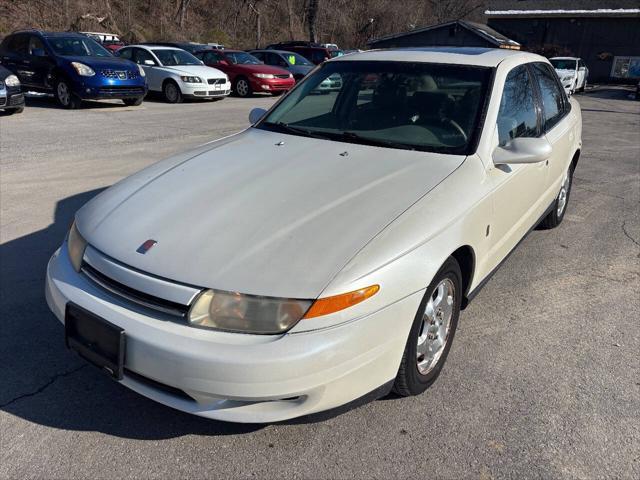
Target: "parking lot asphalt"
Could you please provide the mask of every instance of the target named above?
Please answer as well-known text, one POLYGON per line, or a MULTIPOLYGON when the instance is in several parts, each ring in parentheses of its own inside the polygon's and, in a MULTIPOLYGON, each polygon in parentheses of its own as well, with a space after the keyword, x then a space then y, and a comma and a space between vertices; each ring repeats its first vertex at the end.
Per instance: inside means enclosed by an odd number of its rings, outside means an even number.
POLYGON ((532 232, 463 313, 449 359, 439 380, 421 396, 409 398, 388 397, 353 408, 275 425, 237 425, 205 420, 161 406, 120 386, 64 348, 62 326, 47 309, 43 289, 46 261, 62 240, 76 209, 97 193, 122 178, 166 156, 244 128, 250 108, 270 105, 274 100, 266 97, 173 105, 148 100, 141 108, 95 103, 75 112, 57 109, 49 99, 29 100, 24 114, 0 117, 0 478, 181 478, 185 477, 238 478, 640 478, 640 103, 629 98, 627 90, 612 87, 577 96, 584 116, 583 148, 565 220, 557 230, 532 232))

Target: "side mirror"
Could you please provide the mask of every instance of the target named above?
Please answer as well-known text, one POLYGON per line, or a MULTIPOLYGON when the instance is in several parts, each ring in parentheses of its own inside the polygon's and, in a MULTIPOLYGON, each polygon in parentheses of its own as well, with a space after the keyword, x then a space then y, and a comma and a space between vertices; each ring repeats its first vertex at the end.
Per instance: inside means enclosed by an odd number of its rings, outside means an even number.
POLYGON ((38 48, 36 48, 32 50, 32 55, 36 57, 46 57, 47 55, 44 49, 38 48))
POLYGON ((146 59, 143 64, 147 66, 155 66, 155 62, 154 61, 150 59, 146 59))
POLYGON ((250 111, 249 116, 249 121, 252 125, 258 122, 266 112, 266 110, 262 108, 255 108, 250 111))
POLYGON ((494 165, 525 164, 538 163, 546 160, 552 155, 552 146, 544 137, 536 138, 530 138, 520 137, 512 140, 505 145, 496 147, 493 153, 492 157, 494 165))
POLYGON ((221 60, 217 63, 220 65, 227 66, 229 65, 228 61, 224 60, 221 60))

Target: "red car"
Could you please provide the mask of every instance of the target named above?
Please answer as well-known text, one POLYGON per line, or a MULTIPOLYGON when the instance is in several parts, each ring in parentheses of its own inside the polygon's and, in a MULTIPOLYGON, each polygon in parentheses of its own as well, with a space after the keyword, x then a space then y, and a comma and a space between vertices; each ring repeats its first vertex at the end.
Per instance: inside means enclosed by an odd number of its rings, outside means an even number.
POLYGON ((286 70, 276 67, 263 64, 260 60, 246 52, 237 50, 228 50, 208 49, 193 53, 208 66, 214 67, 226 73, 232 83, 233 90, 239 97, 247 97, 256 92, 264 92, 279 95, 295 86, 295 78, 286 70))

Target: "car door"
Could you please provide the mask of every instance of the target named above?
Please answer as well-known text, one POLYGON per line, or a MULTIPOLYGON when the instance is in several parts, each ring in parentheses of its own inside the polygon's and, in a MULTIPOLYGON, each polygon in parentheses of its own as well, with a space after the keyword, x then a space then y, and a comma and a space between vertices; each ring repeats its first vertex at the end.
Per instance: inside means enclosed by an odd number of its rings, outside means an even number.
POLYGON ((567 97, 561 85, 554 74, 552 69, 547 63, 537 62, 532 64, 532 68, 540 96, 542 111, 542 126, 543 132, 553 149, 549 162, 547 185, 547 190, 543 196, 547 205, 551 203, 559 191, 561 182, 564 178, 571 160, 572 154, 571 148, 574 142, 574 135, 572 119, 569 114, 571 106, 567 97))
MULTIPOLYGON (((488 254, 489 271, 500 263, 530 229, 546 208, 541 198, 546 189, 547 181, 547 166, 545 161, 533 164, 508 164, 491 167, 488 173, 493 184, 494 215, 491 227, 491 236, 494 240, 488 254)), ((523 137, 538 137, 542 135, 540 110, 532 73, 526 65, 520 65, 513 68, 506 76, 496 125, 497 143, 506 148, 513 139, 523 137)))
POLYGON ((586 85, 587 78, 588 74, 588 70, 583 60, 579 58, 578 65, 578 88, 584 88, 586 85))
POLYGON ((142 48, 133 47, 132 60, 143 68, 147 79, 147 83, 149 90, 156 91, 162 91, 162 85, 165 75, 158 63, 157 59, 149 52, 142 48))
POLYGON ((2 60, 2 64, 16 75, 23 85, 30 85, 31 81, 32 73, 27 62, 29 34, 16 34, 11 36, 3 43, 2 60))
POLYGON ((39 37, 34 35, 29 36, 28 53, 28 58, 30 62, 30 66, 33 73, 31 77, 31 85, 34 86, 46 88, 52 88, 53 86, 49 84, 50 74, 55 65, 53 58, 50 55, 47 48, 39 37))

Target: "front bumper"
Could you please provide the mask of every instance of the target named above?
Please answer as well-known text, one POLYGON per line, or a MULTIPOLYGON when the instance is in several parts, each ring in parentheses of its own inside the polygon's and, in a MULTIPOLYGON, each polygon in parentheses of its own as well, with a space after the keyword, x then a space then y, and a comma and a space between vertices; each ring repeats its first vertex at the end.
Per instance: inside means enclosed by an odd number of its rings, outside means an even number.
POLYGON ((72 90, 75 95, 84 100, 119 99, 138 98, 143 97, 147 94, 148 88, 145 80, 142 76, 134 79, 121 80, 117 79, 107 79, 97 74, 92 77, 83 77, 77 78, 72 83, 72 90))
POLYGON ((291 77, 282 79, 278 78, 272 79, 266 79, 250 76, 250 81, 251 87, 254 92, 284 92, 289 90, 295 86, 295 79, 291 77))
POLYGON ((208 99, 224 97, 228 96, 231 92, 231 83, 227 81, 227 82, 218 84, 200 83, 197 84, 193 83, 180 82, 180 87, 182 95, 187 97, 208 99))
POLYGON ((5 87, 3 86, 0 90, 0 109, 17 109, 25 107, 25 99, 20 87, 5 87))
POLYGON ((573 92, 575 88, 576 79, 573 77, 570 79, 561 81, 563 87, 566 93, 568 94, 573 92))
POLYGON ((67 302, 72 302, 123 328, 126 335, 125 374, 122 384, 147 397, 179 410, 213 419, 238 422, 271 422, 284 420, 333 408, 357 399, 394 379, 404 350, 408 330, 397 326, 411 324, 397 319, 413 318, 422 297, 421 291, 365 317, 334 327, 315 331, 277 335, 253 335, 226 333, 192 328, 160 318, 156 314, 128 304, 98 286, 71 266, 65 244, 52 257, 47 267, 46 296, 49 307, 62 323, 67 302))

